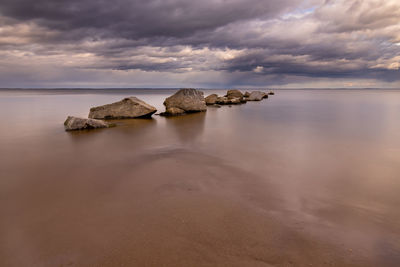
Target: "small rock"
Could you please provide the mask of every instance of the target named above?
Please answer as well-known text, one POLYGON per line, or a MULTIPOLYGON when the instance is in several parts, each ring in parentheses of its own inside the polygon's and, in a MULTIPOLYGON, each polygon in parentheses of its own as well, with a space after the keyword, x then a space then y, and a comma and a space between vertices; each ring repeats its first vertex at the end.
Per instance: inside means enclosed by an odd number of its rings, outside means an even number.
POLYGON ((244 97, 249 97, 250 95, 250 93, 246 91, 244 95, 244 97))
POLYGON ((269 91, 268 95, 274 95, 276 94, 272 91, 269 91))
POLYGON ((207 105, 213 105, 217 103, 218 95, 216 94, 212 94, 208 96, 205 99, 206 106, 207 105))
POLYGON ((110 126, 109 124, 101 120, 86 118, 82 118, 70 116, 69 115, 64 123, 64 127, 66 131, 80 130, 89 129, 102 128, 106 128, 110 126))
POLYGON ((213 104, 215 105, 209 105, 209 107, 216 108, 221 108, 222 106, 218 104, 213 104))

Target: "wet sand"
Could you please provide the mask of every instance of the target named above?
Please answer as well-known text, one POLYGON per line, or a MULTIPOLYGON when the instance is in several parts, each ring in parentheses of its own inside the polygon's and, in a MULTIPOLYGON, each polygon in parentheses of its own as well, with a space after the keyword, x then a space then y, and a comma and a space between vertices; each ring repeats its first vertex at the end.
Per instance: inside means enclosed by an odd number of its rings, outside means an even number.
POLYGON ((4 114, 0 122, 0 215, 0 266, 400 266, 400 156, 400 91, 278 91, 277 95, 266 101, 231 107, 211 108, 206 113, 170 118, 156 116, 152 119, 117 121, 118 127, 107 129, 70 133, 63 132, 62 123, 67 115, 86 115, 90 106, 112 102, 126 95, 135 95, 158 107, 171 91, 122 92, 58 93, 0 93, 0 111, 4 114))

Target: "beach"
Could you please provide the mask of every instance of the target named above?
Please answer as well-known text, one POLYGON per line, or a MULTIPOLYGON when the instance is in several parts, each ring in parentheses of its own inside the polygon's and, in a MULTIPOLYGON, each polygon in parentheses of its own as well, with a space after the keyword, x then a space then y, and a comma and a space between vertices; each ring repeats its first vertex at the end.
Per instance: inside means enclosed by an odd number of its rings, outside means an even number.
MULTIPOLYGON (((174 93, 174 89, 137 89, 97 90, 91 89, 31 90, 0 90, 0 215, 0 266, 399 266, 400 254, 400 90, 275 90, 276 94, 263 101, 231 106, 210 107, 204 112, 172 117, 153 115, 151 119, 115 120, 116 127, 87 131, 65 132, 62 124, 68 115, 87 117, 90 107, 111 103, 129 96, 135 96, 154 106, 162 113, 164 99, 174 93)), ((206 96, 212 93, 223 94, 227 90, 203 90, 206 96)))

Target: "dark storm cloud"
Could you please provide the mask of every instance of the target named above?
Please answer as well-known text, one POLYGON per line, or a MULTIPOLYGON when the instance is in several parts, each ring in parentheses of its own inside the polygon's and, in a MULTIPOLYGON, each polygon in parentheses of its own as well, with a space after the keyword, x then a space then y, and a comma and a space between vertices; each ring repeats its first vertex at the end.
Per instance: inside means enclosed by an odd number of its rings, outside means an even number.
MULTIPOLYGON (((51 69, 69 73, 69 79, 79 70, 87 70, 91 73, 100 72, 95 77, 107 77, 106 71, 115 76, 115 71, 124 73, 130 70, 148 72, 157 80, 166 79, 163 73, 170 74, 171 79, 197 79, 194 75, 207 72, 205 85, 215 83, 211 79, 222 80, 226 85, 243 84, 254 85, 304 82, 303 77, 335 79, 367 79, 388 82, 400 81, 399 69, 400 65, 400 3, 396 0, 274 0, 209 0, 199 1, 177 0, 152 0, 148 1, 128 0, 107 1, 103 0, 68 1, 38 0, 1 0, 0 5, 0 69, 10 77, 16 77, 23 69, 24 77, 35 77, 35 72, 46 73, 51 69), (30 64, 32 68, 26 70, 26 64, 30 64), (215 77, 209 74, 215 71, 215 77)), ((55 79, 63 74, 55 74, 47 79, 55 79)))
POLYGON ((284 75, 306 76, 311 77, 352 78, 350 77, 364 78, 387 79, 392 81, 398 79, 399 74, 398 70, 390 70, 379 68, 370 69, 366 63, 362 62, 344 61, 342 60, 321 62, 315 61, 311 65, 309 57, 299 57, 301 58, 282 56, 283 57, 269 55, 262 51, 257 51, 231 60, 226 66, 220 69, 232 72, 237 71, 248 72, 252 71, 261 75, 269 74, 284 75))
POLYGON ((77 30, 87 34, 95 34, 99 36, 120 37, 131 39, 162 37, 181 37, 191 35, 197 31, 211 30, 235 21, 261 17, 275 16, 284 11, 292 4, 299 1, 287 0, 274 1, 256 0, 233 0, 229 1, 223 0, 206 0, 198 1, 176 0, 116 0, 111 2, 107 0, 63 0, 59 1, 49 0, 39 0, 35 1, 25 0, 3 0, 0 4, 0 12, 5 16, 13 18, 19 21, 35 21, 40 25, 56 30, 73 32, 77 30))

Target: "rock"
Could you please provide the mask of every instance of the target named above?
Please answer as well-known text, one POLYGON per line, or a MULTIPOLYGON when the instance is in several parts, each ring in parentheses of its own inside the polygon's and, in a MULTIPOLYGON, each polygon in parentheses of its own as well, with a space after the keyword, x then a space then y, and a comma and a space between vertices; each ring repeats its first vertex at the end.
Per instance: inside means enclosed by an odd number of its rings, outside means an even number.
POLYGON ((175 115, 185 113, 199 112, 207 110, 205 100, 202 92, 198 90, 194 89, 181 89, 173 95, 167 98, 164 102, 166 108, 166 112, 162 115, 175 115))
POLYGON ((250 93, 246 91, 244 95, 244 97, 249 97, 250 95, 250 93))
POLYGON ((264 99, 268 98, 268 94, 267 93, 263 93, 263 99, 264 99))
POLYGON ((231 104, 241 104, 242 103, 240 98, 234 98, 230 99, 231 104))
POLYGON ((228 90, 226 96, 229 99, 237 98, 241 99, 243 98, 243 94, 238 90, 228 90))
POLYGON ((169 107, 171 108, 167 108, 165 113, 162 113, 162 115, 181 115, 185 113, 185 110, 179 108, 173 107, 169 107))
POLYGON ((212 94, 208 96, 205 99, 206 106, 207 105, 213 105, 217 103, 218 95, 216 94, 212 94))
POLYGON ((273 91, 269 91, 268 95, 274 95, 275 93, 273 91))
POLYGON ((222 97, 218 97, 216 103, 217 104, 222 105, 226 105, 237 104, 246 103, 246 101, 243 97, 241 98, 234 98, 228 99, 228 97, 224 97, 226 96, 222 97))
POLYGON ((70 116, 69 115, 64 123, 64 127, 66 131, 80 130, 89 129, 102 128, 106 128, 110 126, 109 124, 101 120, 86 118, 81 118, 70 116))
POLYGON ((100 119, 117 119, 138 118, 149 117, 158 110, 156 108, 135 97, 130 97, 114 103, 96 107, 90 108, 89 118, 100 119))
POLYGON ((249 101, 261 101, 263 99, 264 95, 264 93, 260 91, 253 91, 253 93, 252 91, 247 99, 249 101))
POLYGON ((222 105, 230 104, 231 101, 226 97, 219 97, 218 96, 217 101, 216 103, 222 105))

